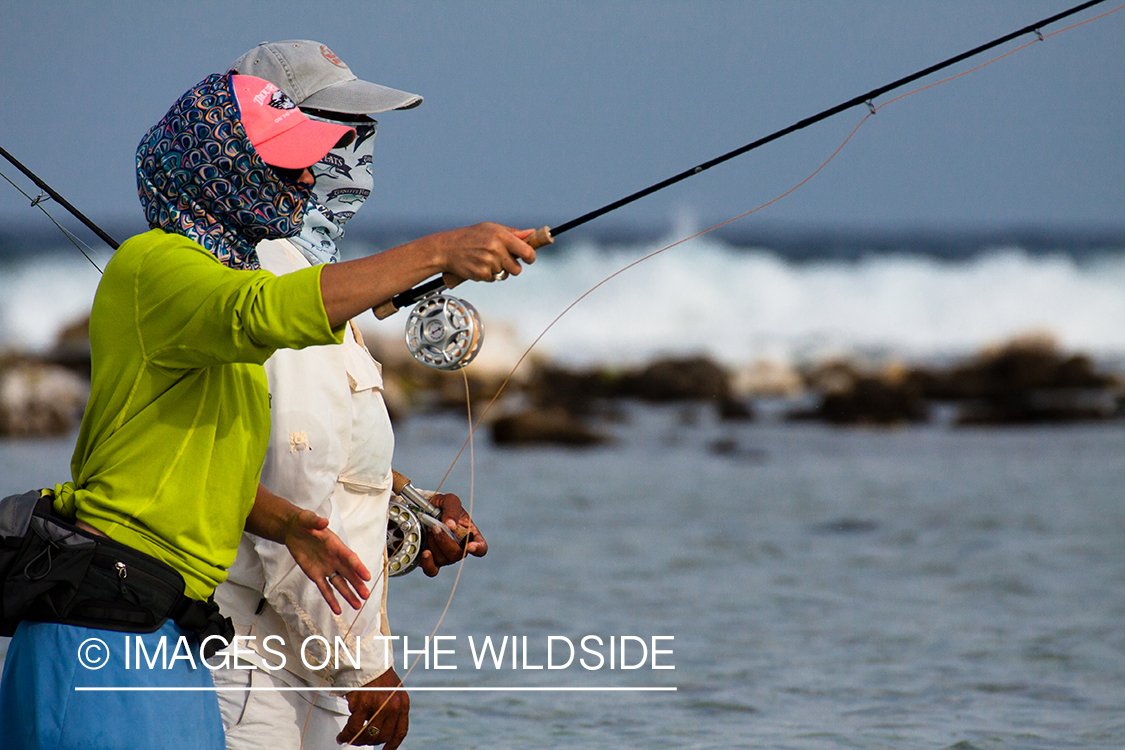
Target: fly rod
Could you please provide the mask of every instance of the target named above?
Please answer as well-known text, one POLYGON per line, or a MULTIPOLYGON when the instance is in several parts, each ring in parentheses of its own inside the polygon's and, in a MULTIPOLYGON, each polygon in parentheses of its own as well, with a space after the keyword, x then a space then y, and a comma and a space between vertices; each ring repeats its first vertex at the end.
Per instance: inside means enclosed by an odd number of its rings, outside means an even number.
MULTIPOLYGON (((866 105, 873 107, 872 100, 891 91, 1027 34, 1035 33, 1042 38, 1040 29, 1105 1, 1089 0, 1069 9, 1031 24, 972 49, 851 99, 738 148, 555 227, 543 227, 524 240, 535 249, 553 242, 554 237, 729 160, 797 131, 857 106, 866 105)), ((382 319, 432 293, 445 288, 451 288, 464 280, 450 274, 445 274, 401 293, 374 309, 376 316, 382 319)))
POLYGON ((113 249, 118 249, 119 243, 115 240, 90 219, 73 206, 64 198, 4 149, 0 146, 0 154, 30 179, 43 191, 47 193, 53 200, 67 210, 89 228, 113 249))

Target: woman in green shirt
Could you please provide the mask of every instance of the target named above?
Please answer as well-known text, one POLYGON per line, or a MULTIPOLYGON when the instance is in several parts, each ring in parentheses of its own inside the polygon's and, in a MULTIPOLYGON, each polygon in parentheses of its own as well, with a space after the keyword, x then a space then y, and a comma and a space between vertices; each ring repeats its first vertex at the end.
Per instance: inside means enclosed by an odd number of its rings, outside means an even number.
MULTIPOLYGON (((519 274, 521 261, 533 262, 535 252, 521 239, 531 233, 488 223, 433 235, 371 257, 276 277, 257 268, 253 247, 259 239, 297 234, 312 176, 303 168, 319 160, 348 130, 308 120, 273 85, 252 76, 212 75, 181 97, 142 141, 137 154, 139 194, 152 230, 124 243, 107 265, 91 311, 92 388, 72 462, 72 481, 55 487, 55 510, 79 524, 166 562, 184 577, 188 596, 205 601, 225 578, 243 529, 286 544, 336 609, 332 588, 357 607, 368 573, 325 527, 327 522, 260 489, 258 482, 269 430, 269 398, 262 364, 275 350, 339 342, 348 319, 435 274, 451 273, 467 279, 489 280, 502 271, 519 274)), ((23 622, 11 644, 0 691, 0 734, 8 747, 223 747, 222 730, 208 670, 182 658, 164 670, 126 661, 121 648, 143 637, 150 655, 161 638, 186 635, 173 623, 144 636, 52 623, 23 622), (93 670, 76 661, 76 653, 95 637, 106 646, 107 661, 93 670), (114 692, 107 687, 197 688, 186 692, 114 692)))

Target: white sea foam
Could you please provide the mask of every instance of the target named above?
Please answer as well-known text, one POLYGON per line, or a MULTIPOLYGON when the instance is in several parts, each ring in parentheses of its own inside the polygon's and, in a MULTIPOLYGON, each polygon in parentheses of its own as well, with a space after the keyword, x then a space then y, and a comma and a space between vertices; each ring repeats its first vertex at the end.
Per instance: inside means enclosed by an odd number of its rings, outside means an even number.
POLYGON ((67 325, 88 315, 96 289, 101 277, 98 271, 74 249, 69 253, 62 252, 43 254, 33 259, 10 261, 0 265, 0 352, 7 349, 42 352, 52 347, 60 330, 67 325))
MULTIPOLYGON (((705 352, 731 364, 767 359, 797 360, 857 352, 924 358, 956 357, 1029 332, 1050 333, 1064 347, 1116 359, 1125 351, 1125 257, 1118 256, 1078 263, 1066 256, 1031 257, 1018 249, 1001 249, 968 261, 954 262, 908 255, 880 255, 861 260, 793 264, 766 250, 731 249, 707 240, 696 240, 671 249, 631 269, 602 286, 571 310, 542 338, 541 349, 572 363, 637 361, 658 353, 705 352)), ((531 341, 578 295, 630 261, 661 246, 609 253, 590 246, 575 247, 564 256, 545 257, 518 279, 472 291, 472 297, 485 318, 513 323, 522 338, 531 341)))
MULTIPOLYGON (((704 238, 681 244, 620 274, 579 302, 543 337, 538 349, 571 364, 638 362, 660 353, 707 353, 731 364, 767 359, 802 360, 855 352, 927 359, 962 355, 1028 332, 1052 334, 1062 347, 1120 361, 1125 355, 1125 254, 1078 262, 1066 255, 1031 256, 1017 248, 1001 248, 966 261, 944 261, 922 256, 883 254, 856 261, 788 262, 771 251, 735 248, 704 238)), ((518 277, 498 284, 469 284, 454 290, 477 306, 488 325, 513 329, 521 342, 530 343, 575 299, 624 265, 662 246, 658 243, 606 250, 591 244, 571 244, 565 252, 548 254, 518 277)), ((47 255, 43 261, 0 266, 0 348, 43 350, 51 347, 58 329, 87 312, 100 276, 85 260, 75 253, 47 255)), ((378 325, 385 332, 403 324, 401 315, 378 325)))

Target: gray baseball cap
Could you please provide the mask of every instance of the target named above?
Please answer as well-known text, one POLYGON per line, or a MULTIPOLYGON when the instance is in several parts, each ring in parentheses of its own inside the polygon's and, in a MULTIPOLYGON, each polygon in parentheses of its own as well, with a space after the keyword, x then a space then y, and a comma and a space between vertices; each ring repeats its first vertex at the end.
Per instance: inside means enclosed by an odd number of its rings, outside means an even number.
POLYGON ((256 76, 275 84, 301 107, 350 114, 369 114, 416 107, 424 101, 421 96, 386 87, 358 79, 344 62, 324 44, 308 40, 289 40, 273 43, 264 42, 238 59, 231 67, 239 74, 256 76))

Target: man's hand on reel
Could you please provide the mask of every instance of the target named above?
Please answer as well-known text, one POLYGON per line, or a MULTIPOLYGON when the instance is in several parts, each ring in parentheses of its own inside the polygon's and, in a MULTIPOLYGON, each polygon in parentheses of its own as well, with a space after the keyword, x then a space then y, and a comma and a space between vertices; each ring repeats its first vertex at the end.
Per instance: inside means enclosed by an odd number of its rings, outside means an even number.
POLYGON ((466 554, 482 558, 489 551, 487 542, 467 512, 463 509, 459 497, 453 494, 434 494, 428 501, 442 510, 442 522, 459 536, 465 536, 466 532, 472 535, 463 548, 448 535, 427 528, 427 547, 421 554, 420 565, 424 573, 430 577, 436 576, 440 568, 460 561, 466 554))

